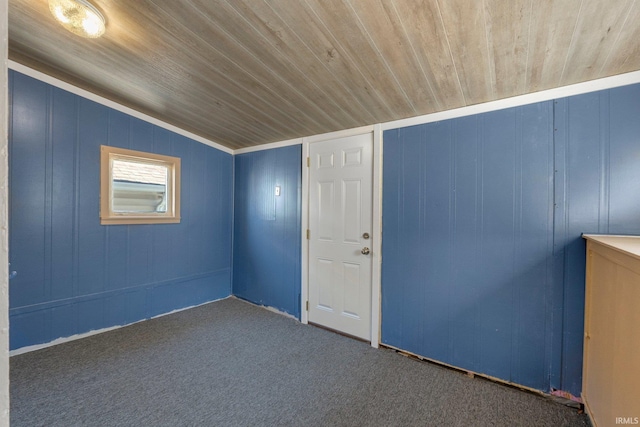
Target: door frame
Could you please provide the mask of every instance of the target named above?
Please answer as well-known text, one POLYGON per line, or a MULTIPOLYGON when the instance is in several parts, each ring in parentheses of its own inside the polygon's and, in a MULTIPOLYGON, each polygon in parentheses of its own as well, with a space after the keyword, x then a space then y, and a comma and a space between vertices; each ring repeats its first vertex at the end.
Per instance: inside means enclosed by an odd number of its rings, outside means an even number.
POLYGON ((0 171, 0 301, 0 425, 9 425, 10 411, 9 370, 9 305, 8 232, 9 228, 8 207, 9 202, 8 185, 9 170, 8 159, 8 130, 9 126, 8 81, 8 0, 0 0, 0 41, 0 171))
POLYGON ((381 265, 382 259, 381 255, 382 239, 382 157, 383 135, 381 125, 368 126, 306 137, 302 139, 302 192, 301 196, 302 202, 302 212, 301 237, 302 241, 301 262, 301 285, 300 310, 302 323, 308 324, 308 312, 306 308, 309 292, 309 241, 306 236, 306 231, 309 227, 309 168, 306 163, 310 152, 310 144, 341 138, 365 134, 373 133, 373 166, 372 189, 372 232, 371 253, 372 257, 371 292, 371 347, 379 348, 381 325, 381 265))

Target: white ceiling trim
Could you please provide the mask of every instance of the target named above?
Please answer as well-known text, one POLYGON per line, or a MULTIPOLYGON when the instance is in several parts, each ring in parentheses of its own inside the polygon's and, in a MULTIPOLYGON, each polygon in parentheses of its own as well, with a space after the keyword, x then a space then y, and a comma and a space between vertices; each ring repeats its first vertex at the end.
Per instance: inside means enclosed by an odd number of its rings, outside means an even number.
POLYGON ((498 100, 414 117, 387 122, 381 124, 382 130, 387 130, 435 122, 455 118, 467 116, 546 101, 623 86, 640 83, 640 70, 614 76, 556 88, 498 100))
POLYGON ((31 68, 11 60, 8 60, 8 68, 74 94, 147 122, 212 147, 232 155, 234 154, 234 150, 215 142, 192 133, 170 124, 100 96, 75 86, 31 68))
MULTIPOLYGON (((423 124, 489 112, 514 107, 520 106, 603 90, 640 83, 640 70, 614 76, 556 88, 518 96, 435 113, 387 122, 380 124, 382 131, 423 124)), ((343 136, 369 132, 373 125, 310 136, 235 150, 234 154, 244 153, 300 144, 304 141, 314 142, 343 136)))
POLYGON ((243 154, 252 152, 278 148, 294 145, 301 145, 303 141, 302 137, 293 139, 264 144, 256 146, 242 148, 234 150, 233 155, 243 154))
MULTIPOLYGON (((398 120, 386 122, 379 124, 382 131, 424 124, 483 113, 541 102, 634 84, 640 83, 640 71, 632 72, 604 78, 499 100, 398 120)), ((233 155, 265 150, 301 144, 305 141, 313 142, 361 133, 370 132, 376 124, 354 128, 269 143, 235 150, 177 127, 72 85, 11 60, 7 62, 9 68, 82 97, 96 102, 202 143, 233 155)))

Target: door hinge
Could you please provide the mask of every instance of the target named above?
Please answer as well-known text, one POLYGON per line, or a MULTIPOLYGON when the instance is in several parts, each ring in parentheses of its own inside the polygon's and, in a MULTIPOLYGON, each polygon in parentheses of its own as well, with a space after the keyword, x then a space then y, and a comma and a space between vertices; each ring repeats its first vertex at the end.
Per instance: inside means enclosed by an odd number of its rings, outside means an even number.
POLYGON ((310 231, 308 228, 306 231, 306 236, 307 240, 310 240, 310 231))
POLYGON ((307 299, 306 304, 306 311, 309 311, 309 302, 307 299))
POLYGON ((307 167, 310 167, 310 157, 307 157, 307 167))

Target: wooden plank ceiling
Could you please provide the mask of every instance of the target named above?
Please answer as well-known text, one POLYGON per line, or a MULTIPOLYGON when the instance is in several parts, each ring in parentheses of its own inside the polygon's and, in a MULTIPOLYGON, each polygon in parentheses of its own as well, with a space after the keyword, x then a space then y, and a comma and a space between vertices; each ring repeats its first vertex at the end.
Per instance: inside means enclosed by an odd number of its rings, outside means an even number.
POLYGON ((180 0, 92 0, 107 18, 107 33, 95 41, 78 37, 61 28, 51 17, 47 0, 9 0, 9 57, 13 60, 130 107, 233 149, 405 118, 581 82, 640 69, 640 0, 180 0))

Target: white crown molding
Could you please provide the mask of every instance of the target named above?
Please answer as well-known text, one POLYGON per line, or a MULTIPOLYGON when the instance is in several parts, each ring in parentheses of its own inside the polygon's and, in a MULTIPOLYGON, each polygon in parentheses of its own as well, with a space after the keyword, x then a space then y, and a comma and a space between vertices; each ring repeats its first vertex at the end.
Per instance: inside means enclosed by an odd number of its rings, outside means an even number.
POLYGON ((233 155, 242 154, 253 152, 265 150, 279 148, 289 146, 302 144, 302 137, 293 139, 264 144, 234 150, 233 155))
POLYGON ((382 123, 381 126, 383 131, 445 120, 525 105, 556 99, 623 86, 640 83, 640 71, 632 72, 585 82, 527 94, 469 106, 398 120, 382 123))
POLYGON ((371 132, 378 125, 382 131, 423 124, 478 114, 525 105, 623 86, 640 83, 640 71, 636 71, 604 78, 512 97, 409 118, 336 131, 258 145, 234 150, 127 107, 62 81, 14 61, 9 60, 9 68, 52 85, 161 127, 233 155, 303 144, 303 142, 314 142, 371 132))
POLYGON ((469 106, 377 124, 327 133, 308 136, 301 138, 261 145, 235 151, 234 154, 262 150, 299 143, 298 141, 309 142, 314 142, 365 133, 373 131, 374 126, 380 126, 381 131, 429 123, 488 112, 566 97, 640 83, 640 70, 628 73, 542 91, 469 106))
POLYGON ((218 143, 202 137, 138 111, 95 94, 80 88, 21 64, 11 60, 8 60, 8 68, 61 89, 108 107, 178 134, 212 147, 229 154, 234 155, 234 150, 218 143))

